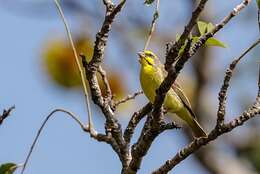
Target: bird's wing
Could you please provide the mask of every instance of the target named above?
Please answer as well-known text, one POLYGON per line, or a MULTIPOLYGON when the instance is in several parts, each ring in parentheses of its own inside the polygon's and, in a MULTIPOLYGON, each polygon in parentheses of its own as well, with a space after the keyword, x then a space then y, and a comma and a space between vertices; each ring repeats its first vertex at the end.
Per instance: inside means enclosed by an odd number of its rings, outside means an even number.
MULTIPOLYGON (((172 86, 172 88, 179 97, 184 105, 193 117, 196 118, 195 114, 192 109, 191 106, 191 105, 183 90, 181 88, 177 81, 178 81, 177 78, 176 80, 172 86)), ((157 62, 157 66, 159 66, 159 69, 163 72, 161 72, 163 77, 165 78, 167 75, 167 73, 164 68, 164 65, 159 62, 158 64, 157 62)))
POLYGON ((191 105, 183 90, 181 88, 177 82, 175 82, 172 86, 173 89, 182 101, 184 105, 188 110, 193 117, 196 118, 195 114, 192 109, 191 106, 191 105))

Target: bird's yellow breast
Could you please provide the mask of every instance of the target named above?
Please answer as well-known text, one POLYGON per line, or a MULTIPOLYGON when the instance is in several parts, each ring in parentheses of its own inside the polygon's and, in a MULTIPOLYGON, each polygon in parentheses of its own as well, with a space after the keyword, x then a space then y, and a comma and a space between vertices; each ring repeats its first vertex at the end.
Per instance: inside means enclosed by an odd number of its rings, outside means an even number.
MULTIPOLYGON (((158 89, 164 78, 163 74, 160 70, 148 65, 147 66, 143 65, 144 66, 141 66, 140 76, 140 80, 141 86, 144 92, 144 93, 151 103, 153 103, 155 98, 156 94, 155 90, 158 89)), ((164 103, 164 107, 171 112, 176 112, 182 108, 183 106, 183 104, 180 99, 177 95, 173 90, 174 89, 170 89, 167 94, 164 103)))

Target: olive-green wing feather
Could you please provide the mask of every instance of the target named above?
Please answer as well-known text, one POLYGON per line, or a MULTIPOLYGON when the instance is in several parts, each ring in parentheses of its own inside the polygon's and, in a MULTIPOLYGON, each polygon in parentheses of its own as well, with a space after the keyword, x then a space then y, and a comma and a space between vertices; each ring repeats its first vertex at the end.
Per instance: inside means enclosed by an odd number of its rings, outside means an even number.
POLYGON ((176 83, 174 83, 172 87, 176 93, 182 101, 184 105, 184 106, 188 111, 193 118, 191 120, 186 118, 187 119, 184 119, 189 125, 192 129, 195 137, 206 137, 207 135, 207 134, 203 129, 198 122, 197 123, 196 117, 192 109, 191 110, 191 106, 190 103, 188 99, 185 95, 183 91, 180 86, 176 83))
MULTIPOLYGON (((172 86, 172 88, 176 93, 179 97, 183 103, 184 105, 188 110, 193 117, 196 118, 195 114, 192 109, 191 106, 191 105, 183 90, 181 88, 177 81, 177 79, 172 86)), ((159 62, 161 61, 157 58, 155 59, 156 63, 156 66, 162 71, 161 73, 164 79, 167 75, 167 73, 164 68, 164 65, 159 62)))
POLYGON ((189 111, 194 118, 196 118, 195 114, 192 109, 191 106, 190 102, 189 101, 184 92, 178 84, 179 83, 175 82, 172 87, 173 89, 180 98, 182 101, 184 105, 189 111))

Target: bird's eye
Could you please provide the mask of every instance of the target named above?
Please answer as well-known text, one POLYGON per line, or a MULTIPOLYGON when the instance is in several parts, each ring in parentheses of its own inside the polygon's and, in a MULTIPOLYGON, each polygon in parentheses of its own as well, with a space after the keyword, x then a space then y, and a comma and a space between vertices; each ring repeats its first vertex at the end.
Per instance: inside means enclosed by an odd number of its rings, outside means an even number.
POLYGON ((154 56, 150 53, 148 53, 147 56, 153 58, 154 56))

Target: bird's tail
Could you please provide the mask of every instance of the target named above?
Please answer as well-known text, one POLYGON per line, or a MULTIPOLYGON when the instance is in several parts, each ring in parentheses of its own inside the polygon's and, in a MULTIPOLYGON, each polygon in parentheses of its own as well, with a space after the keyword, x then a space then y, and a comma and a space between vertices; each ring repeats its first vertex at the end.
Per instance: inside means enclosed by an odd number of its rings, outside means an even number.
POLYGON ((193 133, 195 137, 207 137, 207 135, 205 131, 203 129, 198 122, 195 117, 193 117, 191 113, 186 109, 182 109, 182 110, 176 113, 176 114, 186 122, 192 130, 193 133))
POLYGON ((191 123, 187 122, 191 128, 193 132, 194 136, 198 138, 199 137, 207 137, 207 134, 206 133, 197 121, 196 119, 195 121, 195 117, 194 119, 193 117, 191 123))

